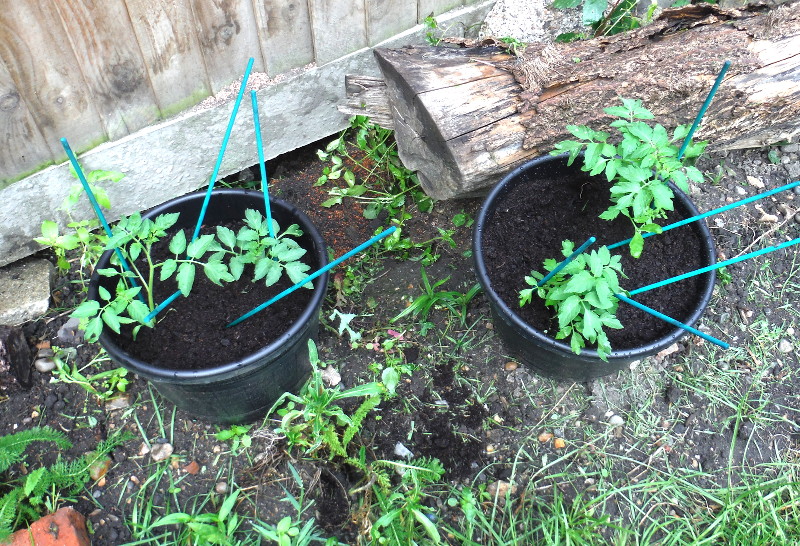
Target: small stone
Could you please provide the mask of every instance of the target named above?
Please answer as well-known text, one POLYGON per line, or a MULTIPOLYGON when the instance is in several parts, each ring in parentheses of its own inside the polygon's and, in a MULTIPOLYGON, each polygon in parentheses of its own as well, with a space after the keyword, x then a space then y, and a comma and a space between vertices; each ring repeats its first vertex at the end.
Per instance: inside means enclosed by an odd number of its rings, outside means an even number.
POLYGON ((81 342, 84 337, 83 331, 79 329, 80 322, 78 318, 72 317, 58 330, 57 337, 59 341, 59 345, 75 345, 81 342))
POLYGON ((131 482, 137 485, 139 485, 140 481, 138 477, 134 475, 131 475, 129 479, 130 479, 131 482))
POLYGON ((656 356, 659 359, 663 359, 667 356, 672 354, 678 352, 680 348, 677 343, 673 343, 673 344, 658 353, 656 356))
POLYGON ((487 493, 493 497, 501 498, 503 499, 509 494, 515 494, 517 490, 517 486, 503 480, 499 480, 492 483, 487 486, 487 493))
POLYGON ((496 447, 492 444, 488 444, 486 447, 486 453, 488 454, 492 454, 496 452, 496 447))
POLYGON ((543 432, 538 436, 538 440, 542 443, 545 443, 551 440, 554 436, 552 433, 548 432, 543 432))
POLYGON ((216 483, 215 488, 214 488, 216 493, 222 495, 226 494, 228 490, 228 486, 227 482, 223 481, 221 481, 216 483))
POLYGON ((55 361, 51 358, 40 358, 35 361, 34 366, 37 371, 41 373, 48 373, 52 371, 56 366, 55 361))
POLYGON ((337 370, 332 366, 328 366, 321 371, 321 376, 325 384, 329 387, 335 387, 341 383, 341 376, 337 370))
POLYGON ((402 458, 409 459, 413 458, 413 453, 400 442, 397 442, 394 448, 394 452, 397 456, 402 458))
POLYGON ((200 468, 199 463, 198 465, 197 461, 193 461, 183 467, 183 470, 189 474, 194 475, 195 475, 199 472, 200 468))
POLYGON ((743 196, 747 194, 747 191, 743 188, 740 186, 736 186, 735 190, 738 195, 743 196))
POLYGON ((759 178, 752 176, 748 175, 746 178, 748 183, 749 184, 757 188, 761 189, 765 187, 763 182, 759 178))
POLYGON ((504 366, 505 371, 513 371, 517 369, 518 367, 518 363, 513 361, 508 361, 504 366))
POLYGON ((138 452, 139 456, 143 456, 149 453, 150 452, 150 448, 147 444, 143 442, 140 447, 139 451, 138 452))
POLYGON ((557 449, 563 449, 566 445, 566 441, 562 438, 556 438, 554 441, 554 447, 557 449))
POLYGON ((790 326, 791 327, 788 327, 786 331, 787 335, 792 336, 796 335, 795 334, 795 330, 794 327, 790 326))
POLYGON ((624 425, 624 419, 620 416, 616 414, 615 414, 610 417, 609 421, 609 425, 614 426, 620 426, 624 425))
POLYGON ((49 344, 47 347, 43 347, 38 349, 37 354, 37 358, 51 358, 55 356, 54 351, 50 348, 49 344))
MULTIPOLYGON (((106 474, 110 467, 112 462, 109 457, 105 457, 92 463, 89 467, 89 471, 90 477, 93 481, 97 481, 101 479, 106 474)), ((98 486, 102 487, 103 486, 98 483, 98 486)))
POLYGON ((788 340, 784 339, 783 339, 779 342, 778 346, 778 350, 782 353, 786 354, 787 353, 791 353, 793 350, 793 346, 788 340))
POLYGON ((779 219, 777 215, 772 214, 768 213, 764 213, 759 219, 758 221, 762 223, 775 223, 779 221, 779 219))
MULTIPOLYGON (((795 222, 800 224, 800 212, 796 212, 794 216, 794 220, 795 222)), ((800 186, 797 187, 800 188, 800 186)))
POLYGON ((150 454, 151 458, 155 461, 161 461, 165 460, 172 455, 174 448, 170 443, 166 442, 164 443, 156 443, 151 447, 150 454))
POLYGON ((123 409, 130 407, 132 403, 132 397, 130 393, 125 393, 109 401, 105 404, 105 408, 107 411, 111 411, 123 409))

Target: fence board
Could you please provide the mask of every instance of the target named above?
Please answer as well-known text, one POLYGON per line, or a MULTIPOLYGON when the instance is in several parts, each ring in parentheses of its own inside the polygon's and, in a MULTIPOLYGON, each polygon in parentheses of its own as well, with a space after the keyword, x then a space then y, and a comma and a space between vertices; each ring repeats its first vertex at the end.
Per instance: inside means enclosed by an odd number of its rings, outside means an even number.
POLYGON ((61 18, 69 40, 80 62, 82 73, 110 139, 117 139, 152 123, 159 117, 154 95, 149 83, 146 69, 123 0, 106 0, 102 3, 89 0, 74 0, 69 2, 52 2, 61 18))
POLYGON ((368 35, 369 45, 374 45, 406 30, 417 24, 417 0, 366 0, 368 35))
POLYGON ((309 0, 312 15, 313 35, 316 60, 319 65, 323 64, 367 46, 366 25, 363 0, 309 0))
POLYGON ((0 129, 0 190, 4 187, 6 183, 24 173, 42 166, 52 160, 53 154, 41 134, 28 108, 25 98, 21 95, 4 64, 0 61, 0 129))
POLYGON ((207 74, 214 94, 242 76, 250 57, 255 58, 253 71, 264 71, 264 66, 260 50, 256 23, 251 0, 206 0, 192 3, 193 11, 196 22, 199 41, 204 56, 207 74))
MULTIPOLYGON (((65 46, 66 39, 60 18, 49 0, 15 2, 14 8, 0 9, 0 57, 21 96, 25 97, 30 113, 51 150, 57 150, 59 137, 67 137, 76 151, 88 148, 107 138, 91 96, 84 83, 78 63, 72 50, 65 46)), ((55 159, 66 158, 62 151, 56 151, 55 159)))
POLYGON ((311 28, 311 22, 307 2, 294 0, 290 1, 276 0, 253 0, 255 14, 259 32, 261 48, 266 66, 266 72, 272 76, 303 66, 314 61, 314 49, 311 28))
POLYGON ((149 78, 159 109, 164 117, 194 105, 212 92, 206 75, 205 66, 196 31, 196 27, 191 8, 188 3, 168 0, 125 0, 133 29, 143 55, 149 78))
POLYGON ((464 4, 464 0, 418 0, 418 22, 422 23, 426 17, 432 14, 437 15, 458 7, 464 4))

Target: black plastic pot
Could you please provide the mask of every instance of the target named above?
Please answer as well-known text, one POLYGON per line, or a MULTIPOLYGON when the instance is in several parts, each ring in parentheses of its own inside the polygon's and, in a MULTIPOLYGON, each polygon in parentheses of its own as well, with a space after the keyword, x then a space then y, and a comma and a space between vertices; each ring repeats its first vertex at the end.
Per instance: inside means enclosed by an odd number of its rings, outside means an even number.
MULTIPOLYGON (((313 296, 297 321, 278 339, 249 356, 223 365, 197 370, 175 370, 158 367, 142 361, 120 348, 106 329, 98 340, 114 361, 131 371, 149 380, 163 396, 180 408, 195 416, 212 422, 229 423, 243 423, 262 417, 285 391, 297 393, 310 374, 307 341, 317 335, 320 309, 326 292, 328 277, 327 273, 315 279, 313 296)), ((327 264, 327 252, 323 239, 309 219, 302 211, 281 200, 271 200, 272 215, 282 227, 296 222, 305 234, 297 241, 308 250, 307 257, 312 272, 327 264)), ((245 209, 264 210, 263 194, 254 191, 223 189, 213 191, 205 218, 205 224, 210 225, 244 218, 245 209)), ((194 227, 206 192, 199 192, 180 197, 148 211, 143 217, 154 218, 162 213, 181 212, 176 228, 194 227)), ((97 285, 109 279, 95 275, 91 279, 89 297, 97 300, 97 285)), ((110 250, 104 254, 98 264, 98 268, 108 267, 111 254, 110 250)), ((260 320, 257 314, 248 320, 260 320)), ((112 292, 114 286, 107 286, 112 292)))
MULTIPOLYGON (((493 290, 483 255, 483 233, 491 219, 497 205, 510 190, 538 176, 557 177, 565 178, 580 172, 579 160, 571 166, 567 166, 567 156, 545 156, 533 160, 512 171, 496 185, 483 203, 474 226, 473 239, 473 253, 478 280, 489 300, 494 327, 512 355, 520 360, 538 374, 558 379, 586 381, 625 369, 632 362, 657 353, 673 344, 685 334, 685 330, 676 327, 667 334, 645 345, 625 350, 615 350, 608 356, 608 362, 603 362, 594 349, 584 349, 579 356, 572 352, 570 346, 543 333, 525 322, 493 290)), ((715 271, 702 275, 702 297, 698 299, 686 324, 693 325, 700 319, 712 295, 715 279, 715 271)), ((715 263, 715 250, 711 235, 703 220, 691 223, 691 227, 697 238, 698 245, 702 245, 705 266, 715 263)), ((675 198, 675 207, 687 217, 699 214, 689 198, 677 188, 671 185, 675 198)))

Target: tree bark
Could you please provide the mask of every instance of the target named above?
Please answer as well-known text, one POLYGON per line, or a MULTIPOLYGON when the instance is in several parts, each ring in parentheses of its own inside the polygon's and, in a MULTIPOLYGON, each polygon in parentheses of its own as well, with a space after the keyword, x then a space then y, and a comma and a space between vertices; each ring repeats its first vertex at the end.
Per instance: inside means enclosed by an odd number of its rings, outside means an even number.
POLYGON ((602 108, 620 103, 618 97, 639 98, 657 116, 655 120, 669 128, 693 121, 726 59, 733 63, 694 138, 710 140, 709 150, 758 147, 790 139, 800 133, 800 1, 772 9, 722 10, 710 4, 667 10, 650 26, 625 34, 565 44, 530 44, 523 55, 517 58, 497 47, 460 48, 410 47, 399 49, 377 49, 375 53, 384 78, 401 158, 408 167, 417 171, 423 188, 433 198, 442 199, 480 194, 515 166, 552 150, 555 143, 570 136, 565 127, 571 123, 606 130, 611 119, 602 108))

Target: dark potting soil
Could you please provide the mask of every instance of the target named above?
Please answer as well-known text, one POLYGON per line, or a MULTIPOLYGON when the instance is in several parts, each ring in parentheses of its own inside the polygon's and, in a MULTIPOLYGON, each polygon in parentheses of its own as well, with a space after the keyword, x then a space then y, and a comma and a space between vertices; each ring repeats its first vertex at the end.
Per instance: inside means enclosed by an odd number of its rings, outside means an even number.
MULTIPOLYGON (((562 240, 570 239, 578 246, 591 236, 596 236, 598 240, 590 249, 628 239, 632 234, 630 220, 621 216, 611 222, 600 219, 599 215, 610 206, 607 183, 602 179, 580 172, 570 180, 565 178, 548 179, 544 177, 526 184, 519 184, 504 196, 487 222, 483 242, 483 250, 488 274, 493 287, 503 301, 527 323, 540 331, 554 335, 559 327, 553 310, 546 308, 542 299, 535 296, 531 303, 520 309, 518 291, 528 287, 523 278, 532 271, 544 272, 542 264, 547 257, 562 261, 562 240)), ((702 267, 703 252, 697 236, 690 226, 684 226, 646 239, 643 253, 639 259, 632 258, 626 245, 611 252, 621 254, 623 269, 628 278, 621 279, 621 287, 631 290, 702 267)), ((606 331, 613 349, 628 349, 652 342, 675 328, 649 314, 621 302, 616 315, 625 329, 606 331)), ((699 276, 636 295, 635 300, 682 322, 687 319, 701 295, 703 277, 699 276)), ((675 211, 661 225, 677 221, 688 216, 675 211)))
MULTIPOLYGON (((179 370, 193 370, 209 368, 239 360, 267 346, 291 327, 311 300, 312 290, 301 288, 274 303, 252 317, 231 328, 226 328, 227 324, 281 292, 294 284, 284 275, 276 285, 266 287, 263 281, 252 282, 252 266, 249 266, 239 281, 218 286, 207 278, 200 267, 197 268, 194 284, 189 297, 180 297, 166 310, 160 314, 156 328, 142 327, 133 341, 130 328, 122 329, 122 335, 113 337, 120 347, 143 361, 158 367, 179 370)), ((156 303, 163 301, 178 289, 174 277, 164 282, 156 281, 154 290, 156 303)), ((171 236, 155 244, 152 255, 157 262, 172 257, 167 247, 171 236)), ((308 252, 303 260, 307 263, 310 256, 308 252)), ((241 226, 229 225, 235 231, 241 226)))

